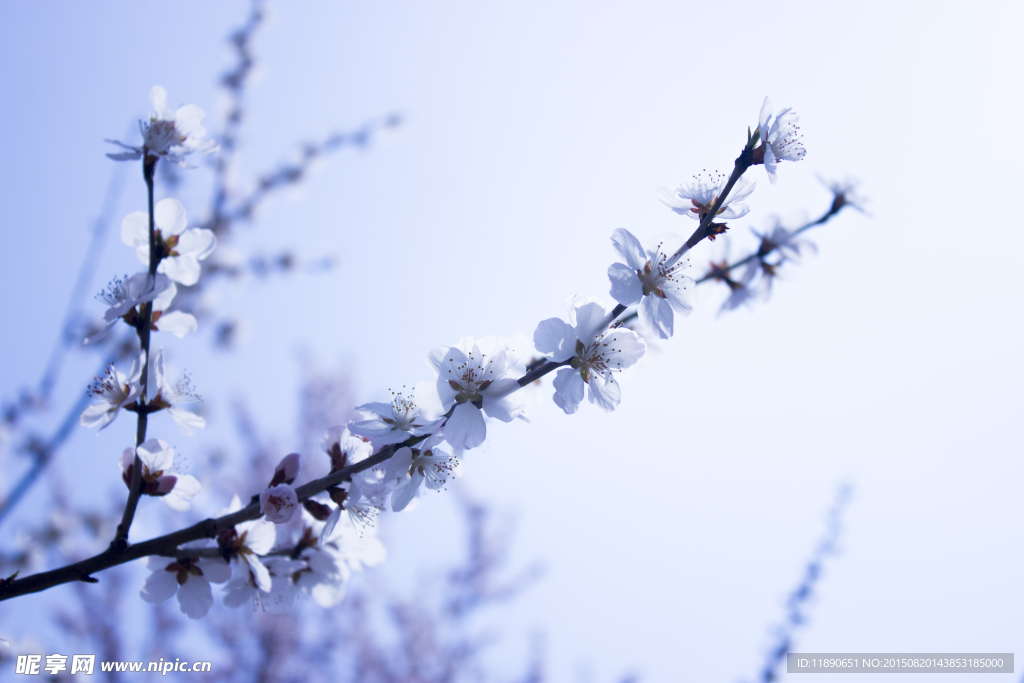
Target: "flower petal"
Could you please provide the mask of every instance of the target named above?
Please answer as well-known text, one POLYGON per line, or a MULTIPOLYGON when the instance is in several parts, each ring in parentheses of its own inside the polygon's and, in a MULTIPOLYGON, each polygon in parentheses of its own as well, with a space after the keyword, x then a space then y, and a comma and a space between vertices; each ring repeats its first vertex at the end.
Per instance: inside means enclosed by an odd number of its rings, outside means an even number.
POLYGON ((672 307, 668 301, 654 294, 645 297, 641 303, 638 311, 640 322, 648 329, 652 330, 662 339, 672 338, 673 332, 673 312, 672 307))
POLYGON ((178 243, 175 249, 180 255, 189 255, 199 260, 207 258, 213 251, 217 244, 216 235, 209 229, 191 228, 180 234, 178 243))
POLYGON ((606 379, 599 375, 593 375, 589 384, 588 399, 593 403, 606 412, 612 411, 619 405, 621 397, 621 391, 619 385, 613 376, 609 375, 606 379))
POLYGON ((196 331, 198 326, 196 318, 193 315, 179 311, 174 311, 167 313, 163 313, 155 324, 157 330, 170 333, 180 338, 196 331))
POLYGON ((398 512, 404 510, 415 497, 420 485, 423 481, 424 477, 416 469, 409 478, 403 481, 395 490, 392 495, 391 502, 392 512, 398 512))
POLYGON ((190 500, 200 493, 202 488, 200 482, 194 477, 190 475, 180 475, 176 475, 177 480, 171 492, 166 495, 161 497, 161 500, 172 509, 179 511, 186 511, 190 509, 190 500))
POLYGON ((184 285, 189 286, 193 285, 198 282, 201 270, 200 264, 196 258, 190 255, 178 256, 165 258, 159 263, 158 272, 165 274, 171 279, 184 285))
POLYGON ((576 338, 586 344, 590 344, 606 325, 605 320, 607 313, 603 305, 596 302, 591 302, 576 308, 576 338))
MULTIPOLYGON (((138 211, 127 215, 122 221, 121 232, 122 242, 128 246, 135 247, 144 246, 148 255, 148 215, 146 212, 138 211)), ((141 259, 143 262, 148 264, 148 259, 141 259)))
POLYGON ((231 567, 228 563, 221 559, 217 558, 200 558, 196 563, 203 573, 204 578, 213 583, 223 583, 230 580, 232 574, 231 567))
POLYGON ((173 448, 166 442, 160 439, 153 438, 146 441, 139 445, 136 450, 140 460, 151 473, 158 471, 166 471, 170 470, 173 464, 173 448))
POLYGON ((182 613, 193 619, 198 619, 206 616, 213 604, 213 598, 209 582, 202 577, 189 575, 186 581, 178 590, 178 599, 182 613))
POLYGON ((534 345, 539 352, 552 355, 552 361, 561 362, 574 356, 576 337, 574 328, 563 320, 559 318, 550 318, 540 322, 534 334, 534 345))
POLYGON ((616 350, 616 354, 613 358, 616 369, 624 369, 633 365, 641 358, 646 350, 646 344, 642 338, 630 329, 620 328, 609 332, 604 338, 604 343, 616 350))
POLYGON ((634 268, 622 263, 612 263, 608 269, 608 276, 611 283, 610 295, 619 303, 626 306, 638 303, 643 296, 643 286, 634 268))
POLYGON ((151 566, 155 571, 147 578, 142 587, 140 594, 142 599, 153 604, 161 604, 174 595, 178 588, 175 571, 166 571, 166 567, 175 562, 172 558, 155 557, 150 561, 156 563, 151 566))
POLYGON ((617 250, 625 260, 627 265, 631 267, 634 271, 643 268, 648 259, 647 255, 638 239, 629 231, 622 228, 614 229, 611 240, 617 250))
POLYGON ((468 402, 456 406, 452 415, 445 424, 444 431, 445 440, 454 448, 467 450, 477 447, 486 439, 486 426, 481 411, 468 402))
POLYGON ((250 569, 257 588, 264 592, 270 592, 272 585, 272 581, 268 570, 255 555, 247 554, 245 559, 250 569))
POLYGON ((505 422, 510 422, 521 414, 525 408, 525 400, 522 395, 515 393, 521 388, 516 380, 509 378, 504 378, 495 381, 486 389, 481 392, 483 399, 483 410, 488 416, 505 422))
MULTIPOLYGON (((187 220, 185 208, 181 201, 175 198, 165 198, 156 203, 154 210, 154 223, 164 239, 172 236, 181 234, 187 226, 187 220)), ((148 222, 147 224, 147 238, 148 236, 148 222)))
POLYGON ((557 371, 553 384, 555 391, 553 398, 554 402, 567 414, 572 414, 576 412, 584 396, 584 382, 578 370, 570 368, 562 368, 557 371))

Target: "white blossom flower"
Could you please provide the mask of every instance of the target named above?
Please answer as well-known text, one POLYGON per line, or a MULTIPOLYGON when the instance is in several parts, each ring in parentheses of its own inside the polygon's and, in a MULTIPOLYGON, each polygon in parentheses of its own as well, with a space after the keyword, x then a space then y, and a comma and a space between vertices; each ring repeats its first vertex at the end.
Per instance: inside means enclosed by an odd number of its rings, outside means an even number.
POLYGON ((98 332, 85 339, 84 344, 92 344, 103 339, 112 325, 122 318, 131 325, 136 325, 137 307, 148 302, 152 302, 151 326, 154 330, 169 332, 180 338, 197 330, 197 321, 193 315, 178 311, 166 312, 177 293, 176 285, 165 275, 159 273, 152 279, 146 271, 126 278, 116 278, 96 297, 109 306, 104 316, 104 327, 98 332))
MULTIPOLYGON (((187 218, 184 205, 176 198, 165 198, 155 204, 154 211, 154 224, 158 234, 156 238, 163 257, 156 271, 166 274, 170 279, 187 286, 193 285, 198 281, 201 270, 199 261, 208 257, 216 246, 216 238, 212 230, 197 228, 187 229, 187 218)), ((123 243, 136 249, 137 256, 142 263, 149 265, 149 217, 147 212, 139 211, 127 215, 122 222, 121 235, 123 243)))
MULTIPOLYGON (((220 533, 217 540, 222 553, 231 559, 245 562, 249 568, 256 586, 265 592, 271 591, 271 576, 258 556, 267 554, 274 546, 276 539, 276 526, 263 518, 239 523, 231 528, 220 533)), ((216 517, 226 516, 243 508, 239 497, 235 494, 228 508, 219 512, 216 517)))
POLYGON ((738 276, 734 277, 733 273, 738 268, 729 266, 728 251, 728 242, 720 262, 711 261, 709 270, 703 279, 713 279, 728 286, 731 294, 723 303, 718 312, 718 316, 727 311, 734 310, 742 306, 750 304, 755 300, 756 291, 752 284, 756 277, 760 268, 760 262, 759 258, 753 258, 742 267, 738 276))
POLYGON ((759 130, 764 156, 763 162, 771 184, 776 182, 776 171, 779 160, 799 161, 805 157, 806 151, 796 122, 799 121, 799 115, 790 108, 784 108, 773 116, 770 99, 766 96, 759 115, 759 130))
POLYGON ((306 568, 305 562, 283 557, 272 557, 265 560, 270 583, 269 587, 264 588, 255 572, 248 570, 237 576, 227 585, 223 603, 229 607, 236 607, 251 601, 254 609, 258 608, 273 613, 278 613, 289 610, 293 604, 298 591, 292 580, 292 575, 306 568))
POLYGON ((320 606, 325 609, 339 604, 346 594, 346 584, 351 575, 351 570, 340 558, 335 546, 315 546, 303 549, 301 556, 306 562, 306 567, 298 572, 295 582, 298 589, 308 594, 320 606))
MULTIPOLYGON (((345 594, 345 585, 353 572, 360 571, 367 566, 377 566, 387 558, 385 548, 376 537, 374 529, 370 526, 356 525, 349 516, 341 515, 335 527, 325 534, 326 524, 319 534, 322 543, 306 546, 299 557, 307 562, 307 568, 295 574, 295 582, 299 589, 308 594, 322 607, 330 607, 341 601, 345 594)), ((319 522, 311 520, 312 530, 319 522)))
POLYGON ((476 341, 470 337, 464 337, 453 347, 438 346, 427 356, 427 362, 437 375, 436 393, 427 391, 428 383, 417 385, 417 397, 422 404, 439 399, 441 404, 423 407, 430 412, 430 408, 439 413, 444 413, 454 406, 454 411, 444 424, 444 438, 455 449, 471 449, 480 445, 486 437, 486 425, 482 413, 507 423, 520 416, 525 408, 522 397, 514 394, 519 388, 517 380, 503 377, 513 362, 505 345, 493 337, 486 337, 476 341))
POLYGON ((435 447, 443 440, 439 434, 428 438, 416 447, 402 447, 389 459, 384 478, 386 482, 398 481, 392 493, 391 505, 392 511, 397 512, 404 510, 416 495, 421 484, 425 483, 428 489, 436 490, 441 489, 452 475, 453 470, 459 465, 458 459, 435 447))
POLYGON ((635 364, 646 350, 646 343, 634 331, 624 328, 607 329, 608 312, 599 302, 590 302, 573 308, 570 314, 571 325, 558 318, 545 319, 538 326, 534 336, 535 346, 540 353, 549 354, 553 362, 570 361, 570 367, 558 369, 553 384, 555 388, 554 402, 568 414, 575 413, 584 396, 584 387, 589 387, 588 399, 606 411, 614 410, 620 402, 620 388, 613 374, 635 364))
POLYGON ((275 524, 284 524, 291 520, 299 505, 295 490, 288 484, 279 484, 264 490, 259 494, 260 509, 267 519, 275 524))
POLYGON ((109 307, 104 316, 105 323, 110 324, 123 317, 139 305, 152 301, 167 290, 172 284, 166 275, 158 274, 153 278, 147 272, 140 272, 130 277, 120 278, 115 278, 104 291, 97 295, 97 299, 107 303, 109 307))
MULTIPOLYGON (((728 183, 729 176, 717 172, 713 173, 703 171, 692 177, 692 181, 675 186, 663 185, 656 189, 657 197, 667 206, 677 213, 688 216, 696 220, 703 220, 728 183)), ((755 190, 756 183, 741 176, 734 185, 728 196, 716 214, 715 219, 728 220, 740 218, 749 212, 748 206, 741 202, 755 190)))
POLYGON ((325 521, 318 540, 318 545, 323 545, 332 534, 343 513, 347 513, 350 523, 361 535, 368 528, 372 527, 375 519, 381 508, 381 500, 386 493, 382 491, 378 492, 373 490, 375 483, 368 483, 364 478, 354 477, 351 482, 346 482, 340 487, 329 489, 329 493, 332 499, 338 506, 325 521))
POLYGON ((205 419, 178 406, 184 404, 197 402, 201 400, 191 387, 190 377, 185 372, 173 386, 165 378, 163 350, 161 346, 153 355, 148 374, 149 394, 153 397, 150 402, 151 406, 166 409, 168 413, 186 434, 191 435, 193 429, 205 427, 205 419))
POLYGON ((146 355, 144 350, 134 362, 128 376, 116 370, 113 364, 108 366, 106 374, 102 377, 97 377, 88 390, 89 395, 101 401, 87 407, 80 416, 80 425, 91 428, 97 426, 102 430, 114 420, 121 408, 134 402, 143 393, 140 382, 142 369, 146 361, 146 355))
POLYGON ((348 429, 352 434, 369 438, 374 448, 402 442, 412 436, 420 436, 433 433, 439 426, 441 420, 429 421, 422 416, 416 400, 412 396, 407 397, 401 392, 392 392, 392 399, 390 403, 374 402, 364 404, 355 408, 359 412, 375 418, 348 424, 348 429))
POLYGON ((696 285, 692 279, 682 273, 689 265, 689 260, 677 255, 686 241, 676 234, 667 234, 653 238, 646 252, 636 237, 627 230, 620 228, 613 231, 612 242, 627 263, 613 263, 607 271, 611 284, 611 295, 621 304, 627 306, 640 303, 638 314, 642 324, 657 333, 660 338, 667 339, 673 335, 674 312, 684 317, 691 313, 696 299, 696 285))
POLYGON ((780 262, 772 265, 777 268, 784 261, 791 261, 795 263, 799 263, 802 251, 809 250, 816 253, 817 247, 813 242, 801 236, 798 230, 790 230, 783 226, 776 218, 772 230, 760 233, 752 229, 753 234, 759 238, 761 242, 757 254, 762 261, 773 251, 778 253, 783 258, 780 262))
POLYGON ((365 439, 353 436, 345 426, 334 426, 325 431, 320 443, 321 448, 331 459, 331 472, 337 471, 345 467, 359 462, 373 455, 373 447, 365 439))
MULTIPOLYGON (((206 615, 214 602, 209 582, 224 583, 231 578, 231 568, 223 559, 187 557, 179 559, 151 556, 143 559, 152 573, 143 584, 140 595, 144 600, 153 604, 161 604, 176 593, 182 613, 193 619, 198 619, 206 615)), ((182 548, 206 547, 206 539, 192 543, 183 545, 182 548)))
POLYGON ((212 140, 204 139, 205 131, 203 124, 205 114, 202 109, 194 105, 185 105, 172 112, 167 106, 167 93, 162 86, 154 86, 150 92, 150 102, 155 111, 150 114, 149 122, 140 122, 140 130, 144 139, 142 147, 130 146, 115 140, 106 141, 118 145, 128 151, 106 154, 109 158, 120 161, 125 160, 137 160, 145 156, 150 157, 162 158, 182 166, 187 166, 183 158, 188 154, 194 152, 206 154, 216 151, 218 145, 212 140))
POLYGON ((383 545, 376 536, 376 529, 369 527, 362 529, 353 525, 348 517, 343 516, 331 535, 322 546, 315 546, 322 550, 332 554, 336 560, 348 573, 360 571, 365 567, 374 567, 382 563, 386 558, 386 551, 383 545))
POLYGON ((201 485, 193 476, 175 473, 172 469, 174 454, 173 448, 162 439, 149 439, 135 448, 128 448, 123 452, 120 465, 124 482, 129 486, 133 475, 135 454, 137 454, 143 466, 142 474, 143 494, 156 496, 174 510, 183 511, 190 509, 190 502, 201 490, 201 485))

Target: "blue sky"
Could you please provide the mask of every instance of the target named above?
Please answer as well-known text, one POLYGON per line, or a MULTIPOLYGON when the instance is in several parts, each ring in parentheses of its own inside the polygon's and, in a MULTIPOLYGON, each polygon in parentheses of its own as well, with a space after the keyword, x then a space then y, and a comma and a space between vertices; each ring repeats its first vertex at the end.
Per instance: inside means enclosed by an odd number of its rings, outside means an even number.
MULTIPOLYGON (((266 427, 294 441, 299 351, 352 370, 360 401, 381 400, 387 389, 427 379, 426 352, 464 336, 531 334, 538 320, 562 314, 569 294, 607 296, 612 230, 624 226, 642 238, 693 227, 655 200, 654 186, 682 181, 703 168, 728 170, 766 95, 801 112, 807 160, 782 166, 775 186, 756 168, 751 214, 733 225, 733 254, 755 246, 749 228, 801 208, 817 216, 831 201, 814 176, 854 174, 872 199, 870 219, 850 211, 812 236, 820 251, 789 272, 767 304, 715 318, 724 292, 702 288, 698 310, 623 379, 623 403, 612 415, 586 405, 573 417, 548 406, 526 424, 494 425, 484 447, 469 454, 460 486, 519 514, 518 557, 547 564, 547 579, 515 605, 502 628, 514 639, 538 626, 548 632, 552 671, 561 681, 635 668, 651 680, 733 680, 753 673, 841 481, 856 486, 840 557, 829 566, 799 649, 823 652, 1011 652, 1022 638, 1020 450, 1021 302, 1016 272, 1023 241, 1014 201, 1022 181, 1017 155, 1021 8, 1015 3, 750 3, 516 3, 512 5, 385 2, 273 5, 273 23, 256 44, 260 65, 242 159, 249 172, 288 157, 296 144, 395 110, 407 119, 399 136, 364 153, 345 152, 326 162, 298 194, 269 204, 233 247, 338 257, 333 273, 218 290, 218 304, 245 317, 249 338, 236 355, 217 356, 204 336, 168 344, 169 363, 188 366, 225 431, 227 399, 244 394, 266 427)), ((102 139, 130 135, 153 84, 166 86, 172 104, 197 103, 217 122, 216 77, 229 62, 223 37, 243 14, 245 4, 184 2, 168 13, 156 5, 2 4, 0 12, 0 70, 6 162, 0 172, 5 248, 0 251, 3 397, 38 377, 114 165, 102 139)), ((451 503, 435 496, 389 524, 389 571, 402 582, 458 545, 434 530, 452 517, 451 503)), ((125 422, 96 438, 82 430, 60 462, 65 478, 116 476, 113 452, 132 430, 125 422)), ((136 265, 114 229, 92 288, 136 265)), ((76 360, 59 389, 60 401, 72 401, 94 370, 76 360)), ((144 186, 131 170, 117 215, 144 208, 144 186)), ((208 171, 199 169, 177 196, 199 212, 208 171)), ((714 250, 705 245, 692 258, 698 275, 714 250)))

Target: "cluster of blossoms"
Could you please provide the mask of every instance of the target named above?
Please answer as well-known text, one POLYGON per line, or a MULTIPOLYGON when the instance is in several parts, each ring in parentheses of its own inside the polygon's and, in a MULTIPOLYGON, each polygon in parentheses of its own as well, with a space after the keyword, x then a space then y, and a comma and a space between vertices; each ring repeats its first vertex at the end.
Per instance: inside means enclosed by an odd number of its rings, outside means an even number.
MULTIPOLYGON (((300 594, 306 594, 322 607, 330 607, 343 600, 351 574, 367 566, 376 566, 385 560, 385 549, 373 532, 373 519, 380 508, 385 490, 379 471, 351 477, 341 485, 326 492, 338 506, 332 511, 329 505, 308 498, 300 504, 292 484, 300 473, 302 458, 297 452, 284 457, 276 468, 267 488, 258 495, 262 518, 234 525, 217 536, 215 548, 206 541, 182 545, 174 558, 149 557, 150 576, 143 585, 140 595, 147 601, 160 604, 176 594, 183 613, 192 618, 205 617, 214 602, 210 583, 226 583, 223 603, 230 608, 246 604, 272 612, 288 610, 300 594)), ((333 428, 324 435, 322 445, 331 461, 332 473, 371 455, 369 443, 333 428)), ((235 513, 244 507, 237 495, 217 516, 235 513)))
MULTIPOLYGON (((285 456, 258 497, 259 517, 227 527, 217 535, 215 547, 204 541, 179 546, 173 557, 151 557, 141 597, 157 604, 176 594, 183 612, 194 619, 206 615, 213 603, 210 583, 226 583, 225 605, 253 604, 269 610, 286 609, 303 593, 325 607, 342 600, 351 572, 383 562, 385 553, 373 530, 380 510, 412 510, 423 488, 441 491, 458 470, 465 453, 485 443, 489 418, 506 423, 526 418, 523 387, 555 369, 553 402, 567 414, 575 413, 585 397, 603 411, 615 411, 622 398, 616 374, 636 364, 647 350, 646 334, 668 340, 674 333, 676 316, 688 317, 696 303, 696 282, 688 274, 690 248, 706 236, 712 240, 727 230, 727 221, 745 216, 755 183, 743 175, 751 166, 763 164, 773 183, 781 160, 800 160, 805 154, 794 112, 785 108, 774 115, 766 98, 758 122, 731 176, 703 171, 690 182, 656 189, 658 198, 672 210, 698 221, 699 228, 689 240, 677 234, 661 234, 644 244, 622 227, 612 233, 612 245, 622 259, 607 268, 614 308, 579 296, 569 299, 567 318, 541 320, 532 336, 537 356, 527 364, 510 343, 494 337, 462 338, 455 345, 435 347, 425 359, 435 378, 415 385, 413 391, 392 392, 391 401, 367 403, 356 407, 365 419, 327 429, 320 446, 331 462, 328 476, 295 489, 304 459, 297 452, 285 456)), ((114 281, 99 298, 108 305, 102 335, 120 318, 137 331, 143 347, 127 375, 112 367, 89 391, 99 401, 82 412, 81 424, 102 429, 115 419, 122 408, 143 415, 165 410, 186 433, 205 425, 202 418, 180 406, 197 399, 186 378, 172 385, 165 378, 163 349, 148 350, 149 332, 165 330, 180 337, 197 330, 197 319, 185 312, 169 311, 179 286, 195 285, 201 274, 201 262, 217 246, 211 231, 189 227, 184 206, 171 197, 156 204, 152 216, 142 211, 128 215, 122 224, 122 239, 150 270, 114 281)), ((202 111, 193 106, 167 110, 165 92, 157 86, 150 94, 155 113, 142 126, 144 144, 110 156, 117 160, 143 159, 149 171, 159 158, 182 164, 187 153, 212 151, 216 144, 203 139, 202 111)), ((126 485, 139 480, 139 494, 159 497, 174 510, 186 510, 201 488, 196 478, 173 471, 174 449, 161 439, 150 439, 124 451, 120 467, 126 485)), ((770 277, 782 262, 796 259, 807 245, 796 231, 778 225, 758 236, 762 244, 735 281, 729 273, 738 264, 715 264, 707 277, 724 280, 735 292, 747 291, 754 276, 770 277)), ((244 510, 238 496, 219 516, 244 510)))

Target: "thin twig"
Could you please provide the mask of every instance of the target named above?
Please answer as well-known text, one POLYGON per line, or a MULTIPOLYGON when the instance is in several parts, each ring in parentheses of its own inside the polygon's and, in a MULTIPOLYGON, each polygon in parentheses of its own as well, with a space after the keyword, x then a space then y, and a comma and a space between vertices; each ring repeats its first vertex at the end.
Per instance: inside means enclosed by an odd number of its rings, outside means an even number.
MULTIPOLYGON (((150 344, 153 302, 147 302, 141 306, 139 326, 137 330, 140 342, 142 365, 140 378, 141 394, 138 400, 136 448, 145 441, 147 428, 148 412, 145 408, 147 404, 148 371, 150 363, 150 344)), ((158 158, 147 156, 143 160, 143 168, 144 178, 147 186, 149 235, 149 253, 148 284, 154 287, 157 270, 163 255, 162 236, 158 250, 154 208, 154 174, 158 158)), ((116 553, 124 552, 128 547, 128 536, 142 489, 142 463, 137 451, 135 455, 129 492, 122 518, 110 547, 116 553)))
MULTIPOLYGON (((793 232, 792 236, 794 237, 816 226, 824 224, 837 214, 847 204, 840 202, 834 200, 832 205, 826 213, 816 220, 806 224, 793 232)), ((718 270, 718 273, 727 274, 732 270, 746 264, 756 258, 768 256, 778 248, 777 245, 771 244, 769 248, 763 253, 759 250, 752 253, 740 260, 725 266, 718 270)), ((705 282, 717 278, 712 273, 696 280, 696 284, 701 284, 705 282)))
MULTIPOLYGON (((262 514, 259 503, 253 503, 242 509, 216 519, 207 519, 184 529, 150 540, 128 546, 120 552, 112 547, 93 557, 65 567, 12 580, 0 580, 0 601, 31 593, 38 592, 59 585, 76 581, 95 582, 94 573, 150 555, 173 556, 179 545, 204 538, 212 538, 237 524, 259 518, 262 514)), ((296 493, 300 502, 305 500, 341 483, 352 475, 380 464, 389 459, 397 449, 421 441, 422 437, 414 437, 401 444, 387 446, 371 457, 353 465, 343 468, 297 488, 296 493)))

